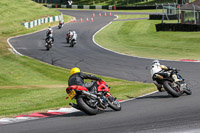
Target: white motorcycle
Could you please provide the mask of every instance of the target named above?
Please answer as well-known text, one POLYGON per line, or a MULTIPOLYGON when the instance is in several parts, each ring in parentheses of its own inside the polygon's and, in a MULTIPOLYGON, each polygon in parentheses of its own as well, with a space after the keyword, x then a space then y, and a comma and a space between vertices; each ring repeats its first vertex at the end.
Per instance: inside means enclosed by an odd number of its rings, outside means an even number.
POLYGON ((77 35, 75 31, 71 31, 67 33, 69 34, 66 35, 66 40, 68 44, 69 42, 70 46, 70 47, 74 47, 74 46, 77 42, 77 35))
POLYGON ((187 95, 191 95, 192 93, 191 89, 189 88, 188 87, 184 80, 178 72, 178 70, 177 69, 167 70, 169 71, 161 70, 161 68, 159 72, 155 72, 157 68, 156 68, 157 66, 152 65, 151 71, 151 75, 155 85, 158 87, 163 88, 170 94, 174 97, 178 97, 183 94, 186 93, 187 95))

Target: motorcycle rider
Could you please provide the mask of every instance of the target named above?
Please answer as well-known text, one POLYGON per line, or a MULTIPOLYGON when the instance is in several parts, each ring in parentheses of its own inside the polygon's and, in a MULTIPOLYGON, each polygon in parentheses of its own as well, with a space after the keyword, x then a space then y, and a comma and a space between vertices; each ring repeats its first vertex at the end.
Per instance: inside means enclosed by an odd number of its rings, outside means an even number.
POLYGON ((51 26, 49 26, 48 31, 46 33, 47 38, 50 34, 53 34, 53 30, 52 30, 51 26))
POLYGON ((67 44, 68 42, 69 44, 70 37, 72 33, 72 32, 73 31, 69 30, 66 35, 67 44))
MULTIPOLYGON (((160 60, 154 60, 152 63, 151 73, 151 77, 154 78, 152 77, 156 75, 157 76, 162 75, 163 77, 167 77, 170 76, 171 73, 170 70, 178 70, 176 68, 168 67, 164 65, 161 65, 159 61, 160 60), (160 74, 158 75, 155 74, 160 74)), ((162 85, 159 84, 155 81, 153 81, 155 85, 156 85, 159 92, 162 92, 162 85)), ((174 77, 174 80, 177 81, 178 80, 177 77, 174 77)))
POLYGON ((99 81, 101 81, 101 78, 99 78, 93 75, 89 75, 81 72, 79 68, 75 67, 71 69, 70 72, 70 76, 68 80, 68 84, 69 86, 74 85, 79 85, 87 88, 91 93, 95 93, 96 92, 96 88, 95 83, 97 82, 85 82, 84 84, 84 79, 89 79, 99 81))
POLYGON ((76 40, 77 39, 77 35, 75 31, 69 30, 67 34, 66 33, 67 43, 70 43, 68 41, 72 40, 72 39, 76 40))
POLYGON ((62 18, 59 22, 59 25, 61 25, 61 28, 64 24, 64 20, 62 18))
POLYGON ((60 20, 60 24, 64 25, 62 24, 64 24, 64 20, 62 19, 60 20))
POLYGON ((53 34, 49 34, 45 40, 46 42, 46 46, 47 44, 49 39, 52 39, 52 46, 54 42, 54 39, 53 34))

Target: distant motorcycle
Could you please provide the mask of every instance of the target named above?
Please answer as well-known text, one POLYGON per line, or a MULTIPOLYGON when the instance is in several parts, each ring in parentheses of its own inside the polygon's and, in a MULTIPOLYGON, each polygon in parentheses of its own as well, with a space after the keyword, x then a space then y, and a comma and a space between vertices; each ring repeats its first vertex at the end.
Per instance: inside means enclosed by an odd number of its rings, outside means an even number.
POLYGON ((109 88, 106 84, 106 82, 102 80, 103 81, 94 81, 97 88, 97 93, 90 93, 88 89, 82 86, 76 85, 68 86, 70 87, 66 88, 66 91, 68 95, 67 100, 69 97, 70 101, 72 99, 76 99, 77 104, 71 103, 70 104, 71 106, 84 112, 90 115, 95 115, 97 114, 99 110, 104 110, 108 107, 109 107, 116 111, 120 111, 121 110, 121 106, 117 99, 110 94, 109 92, 109 88))
POLYGON ((59 22, 58 29, 61 29, 63 27, 63 23, 61 22, 59 22))
POLYGON ((161 73, 155 73, 152 78, 155 82, 155 84, 160 84, 158 85, 164 87, 165 90, 174 97, 178 97, 184 93, 188 94, 186 95, 191 95, 192 93, 192 92, 188 87, 184 80, 178 72, 177 68, 176 70, 173 70, 165 71, 165 73, 169 73, 170 74, 166 74, 171 76, 166 76, 165 74, 165 76, 161 73))

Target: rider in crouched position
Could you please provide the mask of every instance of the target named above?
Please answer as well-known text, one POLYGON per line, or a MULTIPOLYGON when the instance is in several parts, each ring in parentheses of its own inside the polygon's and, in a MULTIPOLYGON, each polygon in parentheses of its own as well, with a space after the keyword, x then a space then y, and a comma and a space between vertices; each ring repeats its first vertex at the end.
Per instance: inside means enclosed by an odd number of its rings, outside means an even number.
MULTIPOLYGON (((154 60, 152 63, 151 76, 153 79, 153 76, 157 76, 162 75, 163 77, 167 77, 170 76, 171 72, 170 74, 170 70, 178 70, 176 68, 168 67, 164 65, 161 65, 159 61, 160 60, 154 60)), ((154 82, 155 86, 156 85, 159 92, 162 92, 162 86, 160 85, 155 81, 154 82)), ((176 79, 174 79, 175 81, 178 80, 177 77, 173 77, 176 79)))
POLYGON ((87 88, 91 93, 95 93, 97 91, 96 88, 95 83, 97 82, 88 82, 84 83, 84 79, 89 79, 99 81, 101 81, 101 78, 99 78, 93 75, 90 75, 80 72, 80 69, 76 67, 75 67, 71 69, 70 72, 70 76, 68 80, 68 84, 69 86, 74 85, 79 85, 87 88))
POLYGON ((51 27, 49 27, 47 33, 46 31, 46 36, 48 37, 45 38, 46 46, 47 44, 50 38, 51 40, 52 38, 52 46, 54 42, 53 31, 51 27))
POLYGON ((50 38, 51 40, 52 38, 52 46, 54 42, 54 38, 52 34, 49 34, 45 40, 46 42, 46 46, 50 38))

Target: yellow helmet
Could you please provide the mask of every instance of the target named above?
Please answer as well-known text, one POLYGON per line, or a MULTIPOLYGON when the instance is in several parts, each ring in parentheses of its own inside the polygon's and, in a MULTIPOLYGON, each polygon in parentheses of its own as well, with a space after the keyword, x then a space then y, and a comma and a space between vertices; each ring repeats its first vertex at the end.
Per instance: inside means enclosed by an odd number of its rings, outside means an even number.
POLYGON ((70 72, 70 76, 76 73, 80 72, 80 69, 76 67, 75 67, 71 69, 70 72))

